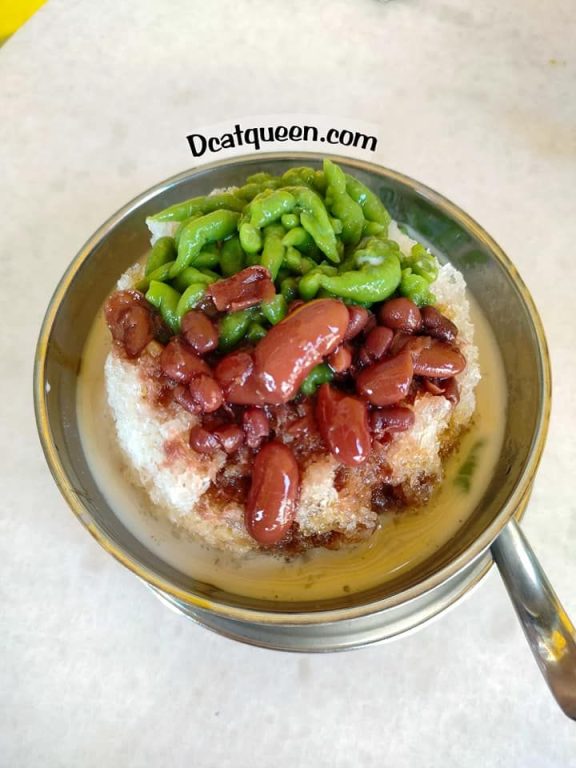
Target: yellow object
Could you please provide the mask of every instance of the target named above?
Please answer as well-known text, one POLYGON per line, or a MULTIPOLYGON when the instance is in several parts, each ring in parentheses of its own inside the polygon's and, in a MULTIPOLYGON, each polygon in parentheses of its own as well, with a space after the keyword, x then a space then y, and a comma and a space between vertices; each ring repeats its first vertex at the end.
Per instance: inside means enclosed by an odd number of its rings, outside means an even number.
POLYGON ((0 42, 9 37, 22 25, 44 4, 45 0, 0 0, 0 42))

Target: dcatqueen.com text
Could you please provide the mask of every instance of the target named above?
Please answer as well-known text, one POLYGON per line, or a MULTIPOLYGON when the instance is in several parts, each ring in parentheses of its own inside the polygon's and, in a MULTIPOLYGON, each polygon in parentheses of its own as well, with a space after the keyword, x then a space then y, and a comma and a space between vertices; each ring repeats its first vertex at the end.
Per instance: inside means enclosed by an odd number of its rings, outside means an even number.
POLYGON ((200 133, 192 133, 186 137, 194 157, 201 157, 207 152, 216 153, 222 150, 231 149, 246 146, 258 151, 268 144, 287 142, 308 142, 359 148, 372 152, 376 151, 378 141, 375 136, 347 129, 329 128, 324 131, 319 130, 317 126, 300 124, 267 126, 243 128, 237 123, 232 130, 218 135, 207 135, 200 133))

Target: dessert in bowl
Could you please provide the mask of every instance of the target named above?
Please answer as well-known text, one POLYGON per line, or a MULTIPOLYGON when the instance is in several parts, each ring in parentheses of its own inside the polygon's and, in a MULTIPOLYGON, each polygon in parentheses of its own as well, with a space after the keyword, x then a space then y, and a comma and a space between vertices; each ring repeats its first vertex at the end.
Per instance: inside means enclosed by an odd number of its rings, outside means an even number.
POLYGON ((356 161, 280 156, 243 159, 193 171, 147 193, 117 215, 88 243, 56 292, 39 345, 37 405, 47 456, 65 494, 95 535, 123 561, 179 607, 205 623, 229 620, 239 625, 291 627, 293 636, 314 625, 316 633, 339 619, 376 621, 375 640, 398 631, 386 629, 385 612, 403 607, 403 628, 421 621, 457 597, 490 566, 485 551, 504 522, 523 507, 543 439, 548 393, 543 337, 530 300, 506 258, 478 226, 440 196, 397 174, 356 161), (421 596, 428 603, 423 616, 416 603, 421 596))

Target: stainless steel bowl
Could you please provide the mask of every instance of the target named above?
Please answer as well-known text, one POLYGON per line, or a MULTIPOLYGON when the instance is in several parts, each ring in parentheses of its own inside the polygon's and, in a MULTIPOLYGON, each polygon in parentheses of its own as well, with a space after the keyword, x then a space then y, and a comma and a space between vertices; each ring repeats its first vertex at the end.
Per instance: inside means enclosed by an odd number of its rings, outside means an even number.
POLYGON ((177 201, 241 182, 250 173, 260 169, 278 174, 295 165, 320 165, 323 156, 302 153, 257 155, 207 165, 169 179, 136 198, 105 223, 83 247, 58 285, 46 314, 37 349, 35 375, 35 403, 38 427, 48 464, 63 495, 82 523, 105 549, 147 583, 173 607, 198 622, 222 634, 257 645, 297 651, 326 651, 360 646, 386 639, 412 628, 442 611, 477 583, 492 565, 490 547, 509 522, 523 512, 544 444, 550 408, 550 366, 543 329, 532 300, 514 265, 476 222, 436 192, 401 174, 361 161, 337 158, 347 171, 352 172, 382 197, 395 218, 426 238, 463 273, 470 289, 489 321, 504 361, 508 390, 508 406, 504 444, 492 478, 476 508, 457 535, 432 556, 401 577, 365 592, 324 601, 289 603, 259 601, 224 592, 207 583, 201 583, 175 570, 147 549, 127 529, 111 509, 91 473, 81 445, 76 414, 76 383, 86 338, 95 317, 120 274, 149 247, 145 216, 177 201))

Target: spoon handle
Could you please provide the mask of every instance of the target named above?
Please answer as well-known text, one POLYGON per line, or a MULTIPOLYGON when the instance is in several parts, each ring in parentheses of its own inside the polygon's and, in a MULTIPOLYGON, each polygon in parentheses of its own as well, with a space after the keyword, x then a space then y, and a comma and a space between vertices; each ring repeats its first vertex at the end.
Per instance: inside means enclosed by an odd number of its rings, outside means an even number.
POLYGON ((517 614, 531 649, 552 693, 562 710, 570 718, 576 721, 576 631, 555 593, 528 542, 516 522, 512 519, 491 546, 492 553, 517 614))

